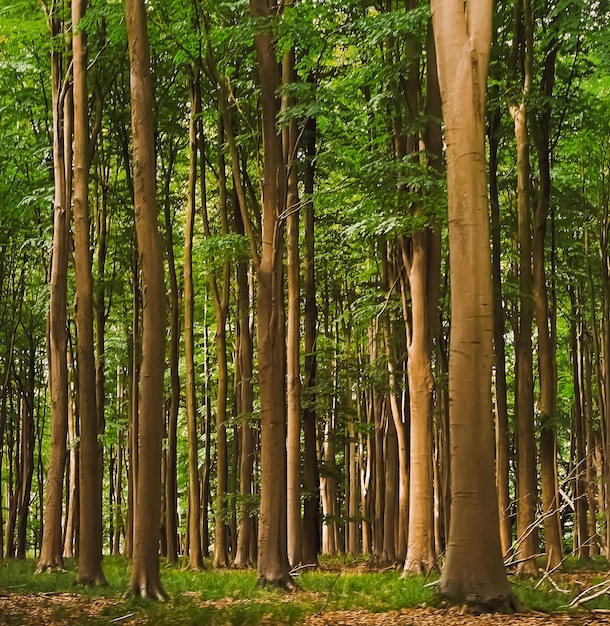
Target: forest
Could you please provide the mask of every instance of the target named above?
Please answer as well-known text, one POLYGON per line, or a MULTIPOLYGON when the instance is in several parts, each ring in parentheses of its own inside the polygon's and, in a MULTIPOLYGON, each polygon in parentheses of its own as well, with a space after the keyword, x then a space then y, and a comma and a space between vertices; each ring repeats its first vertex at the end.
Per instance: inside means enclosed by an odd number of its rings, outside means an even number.
POLYGON ((258 586, 299 587, 295 574, 339 557, 399 571, 403 579, 432 575, 441 597, 493 609, 517 606, 508 577, 560 573, 573 561, 608 565, 610 534, 610 6, 607 0, 168 0, 4 0, 0 15, 0 565, 29 560, 40 577, 57 574, 75 560, 75 580, 83 586, 106 586, 105 564, 126 562, 128 592, 145 598, 166 599, 163 572, 173 564, 191 571, 253 568, 258 586))

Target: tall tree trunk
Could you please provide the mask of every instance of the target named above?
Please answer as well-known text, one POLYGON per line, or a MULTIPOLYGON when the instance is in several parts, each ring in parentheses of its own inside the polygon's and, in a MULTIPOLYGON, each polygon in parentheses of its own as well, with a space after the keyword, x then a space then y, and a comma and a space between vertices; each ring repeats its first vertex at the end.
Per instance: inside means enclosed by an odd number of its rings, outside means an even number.
POLYGON ((164 176, 164 201, 165 241, 170 287, 170 347, 169 358, 170 380, 170 397, 167 420, 167 447, 165 452, 164 483, 165 529, 166 556, 169 563, 176 563, 178 556, 178 520, 177 501, 178 497, 177 476, 177 441, 178 417, 180 406, 180 385, 179 364, 180 342, 180 298, 174 251, 174 239, 172 230, 171 207, 171 186, 174 175, 177 152, 177 147, 169 146, 170 157, 164 176))
POLYGON ((187 193, 187 213, 185 225, 183 271, 184 283, 184 334, 185 356, 185 394, 188 446, 188 520, 187 524, 189 568, 197 571, 203 568, 203 563, 200 508, 201 504, 199 474, 198 447, 199 435, 197 425, 197 406, 195 385, 194 306, 193 261, 193 236, 195 220, 196 202, 198 143, 198 117, 201 112, 200 90, 197 77, 191 82, 191 113, 189 127, 189 173, 187 193))
POLYGON ((490 0, 432 0, 432 15, 447 148, 452 323, 449 370, 452 508, 446 563, 439 582, 439 591, 451 599, 466 599, 471 603, 494 607, 512 597, 503 563, 499 535, 499 518, 495 485, 494 436, 491 421, 492 316, 493 312, 489 240, 489 225, 485 173, 484 127, 484 100, 491 36, 492 4, 490 0))
MULTIPOLYGON (((254 494, 253 474, 255 450, 254 443, 254 434, 251 422, 253 407, 253 350, 251 326, 251 307, 248 274, 248 263, 242 260, 237 267, 237 327, 238 345, 237 349, 238 385, 237 389, 238 399, 238 414, 240 418, 240 496, 238 542, 234 563, 234 567, 245 567, 251 564, 252 547, 255 539, 253 531, 253 511, 251 499, 254 494)), ((235 229, 238 234, 245 235, 240 207, 235 204, 235 229)))
POLYGON ((503 554, 507 554, 512 544, 512 526, 510 514, 509 445, 509 426, 507 396, 506 363, 504 332, 504 310, 502 298, 501 239, 500 207, 498 185, 498 153, 500 138, 499 134, 501 117, 501 112, 497 108, 489 115, 489 150, 491 239, 492 243, 492 275, 494 316, 493 321, 494 368, 495 375, 494 380, 495 394, 494 398, 496 449, 496 480, 500 521, 500 540, 503 554))
POLYGON ((556 349, 550 328, 554 322, 549 320, 550 314, 546 281, 545 254, 546 227, 551 198, 550 143, 551 106, 555 76, 555 61, 557 53, 557 41, 552 39, 547 49, 542 79, 542 89, 547 99, 543 109, 537 117, 539 123, 533 125, 533 135, 537 146, 540 184, 538 200, 535 208, 533 230, 533 291, 538 337, 538 365, 540 381, 540 468, 545 540, 548 570, 557 568, 563 561, 563 548, 559 504, 556 429, 556 400, 557 396, 556 363, 556 349))
POLYGON ((532 281, 532 262, 529 145, 526 100, 531 91, 533 54, 532 19, 530 0, 518 0, 515 11, 515 46, 521 47, 525 56, 522 100, 510 104, 510 112, 513 119, 517 153, 518 206, 519 292, 519 320, 515 344, 516 374, 517 452, 518 459, 517 476, 517 571, 522 574, 536 574, 536 566, 534 558, 538 550, 538 541, 536 525, 537 482, 536 477, 536 450, 534 432, 534 401, 532 327, 533 320, 532 281), (521 10, 525 27, 524 37, 521 37, 521 10))
POLYGON ((588 539, 586 473, 587 466, 584 421, 584 388, 585 384, 584 375, 583 345, 584 325, 581 315, 580 296, 580 285, 569 284, 569 291, 571 306, 571 317, 570 321, 574 395, 575 400, 572 412, 573 424, 572 434, 575 446, 575 465, 573 470, 575 514, 574 533, 574 549, 579 559, 588 559, 590 555, 588 539))
MULTIPOLYGON (((42 545, 37 572, 63 567, 63 541, 61 524, 62 510, 62 491, 66 453, 68 389, 67 362, 67 322, 66 317, 67 295, 67 269, 69 249, 69 185, 66 179, 67 163, 72 164, 65 147, 71 145, 71 113, 69 89, 65 81, 61 49, 54 48, 51 57, 52 68, 51 72, 53 112, 53 168, 54 176, 53 241, 51 265, 48 347, 49 361, 48 365, 51 406, 51 426, 50 459, 47 482, 42 545)), ((48 18, 52 37, 59 39, 62 28, 60 15, 53 14, 48 18)))
POLYGON ((272 30, 275 9, 270 9, 267 0, 249 0, 252 17, 262 26, 254 38, 261 90, 264 171, 262 185, 262 252, 258 269, 258 355, 261 414, 261 498, 259 526, 257 571, 259 582, 291 585, 287 553, 286 520, 286 420, 284 401, 284 367, 285 357, 283 336, 282 239, 283 224, 280 220, 285 208, 285 171, 280 140, 276 126, 278 107, 277 93, 280 85, 275 42, 272 30))
POLYGON ((315 267, 315 219, 313 195, 314 191, 317 124, 314 117, 307 119, 304 132, 305 154, 304 196, 303 210, 304 214, 304 240, 305 250, 303 266, 304 278, 304 353, 303 392, 305 399, 302 418, 303 426, 303 507, 302 558, 304 564, 317 564, 320 545, 320 507, 319 474, 317 452, 317 420, 315 406, 315 390, 317 382, 317 317, 315 267))
POLYGON ((126 0, 125 10, 131 69, 131 118, 132 122, 135 220, 143 288, 142 293, 143 318, 142 325, 142 360, 140 374, 138 437, 138 464, 134 529, 133 564, 129 588, 132 593, 145 597, 162 598, 166 595, 160 582, 158 553, 161 491, 161 457, 162 443, 166 316, 163 256, 157 221, 155 166, 155 152, 149 48, 145 4, 143 0, 126 0))
MULTIPOLYGON (((301 479, 301 448, 300 444, 301 418, 300 343, 300 285, 299 224, 300 204, 298 194, 298 175, 296 159, 297 139, 297 130, 296 119, 292 119, 282 130, 284 158, 287 170, 286 222, 287 226, 287 335, 287 541, 288 557, 291 568, 302 562, 301 479)), ((295 81, 294 64, 294 49, 292 48, 284 54, 282 70, 282 80, 284 88, 289 87, 295 81)), ((291 97, 285 92, 282 98, 282 107, 285 111, 293 104, 291 97)))
POLYGON ((412 235, 408 252, 403 245, 403 253, 411 298, 411 331, 408 340, 408 370, 410 409, 410 449, 409 523, 407 555, 404 566, 404 573, 421 573, 429 571, 435 563, 433 511, 432 418, 432 398, 433 382, 431 368, 431 334, 430 325, 435 316, 430 316, 430 308, 436 309, 436 302, 429 301, 430 289, 435 277, 434 269, 429 259, 434 257, 433 232, 424 231, 412 235))
POLYGON ((76 320, 78 339, 77 359, 78 363, 78 414, 80 422, 80 447, 79 486, 80 494, 78 583, 90 585, 105 585, 106 581, 102 569, 102 479, 99 461, 98 426, 98 416, 96 398, 96 378, 93 324, 93 282, 90 251, 88 186, 89 180, 89 141, 86 31, 79 25, 86 12, 86 0, 72 0, 74 99, 74 234, 76 289, 76 320))
POLYGON ((32 344, 27 353, 27 359, 22 366, 23 373, 19 380, 21 391, 21 416, 22 421, 21 436, 20 486, 19 491, 17 538, 16 558, 25 559, 27 550, 27 530, 30 506, 32 482, 34 466, 35 426, 34 416, 35 404, 36 347, 32 344))

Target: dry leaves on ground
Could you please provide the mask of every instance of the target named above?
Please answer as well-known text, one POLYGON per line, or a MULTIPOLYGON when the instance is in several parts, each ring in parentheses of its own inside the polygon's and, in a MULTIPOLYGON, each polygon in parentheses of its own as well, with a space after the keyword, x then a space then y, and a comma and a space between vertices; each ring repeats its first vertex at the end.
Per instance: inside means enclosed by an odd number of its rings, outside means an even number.
MULTIPOLYGON (((362 610, 340 611, 326 611, 320 614, 307 616, 303 626, 583 626, 610 625, 610 615, 604 613, 560 614, 522 613, 509 615, 501 614, 489 614, 475 615, 469 614, 459 607, 440 609, 429 607, 379 613, 373 613, 362 610)), ((110 625, 133 626, 150 623, 142 612, 136 613, 127 610, 118 617, 103 619, 104 612, 117 604, 116 600, 104 598, 89 598, 74 594, 54 593, 24 596, 12 594, 0 597, 0 624, 15 624, 15 618, 25 625, 71 626, 76 621, 82 622, 94 617, 110 625)), ((225 607, 220 600, 217 607, 220 613, 225 607)), ((215 606, 215 602, 205 602, 206 607, 215 606)))

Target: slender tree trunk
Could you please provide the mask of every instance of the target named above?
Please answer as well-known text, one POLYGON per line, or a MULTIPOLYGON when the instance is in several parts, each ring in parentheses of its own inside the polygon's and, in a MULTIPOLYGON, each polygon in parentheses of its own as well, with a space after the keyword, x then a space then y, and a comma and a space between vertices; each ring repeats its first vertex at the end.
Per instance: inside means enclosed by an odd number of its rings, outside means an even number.
POLYGON ((317 381, 317 358, 316 354, 317 336, 317 317, 315 267, 315 220, 313 196, 314 188, 316 145, 316 118, 309 118, 306 123, 304 132, 305 154, 304 201, 303 205, 305 234, 304 239, 305 250, 303 266, 304 274, 304 351, 303 394, 305 399, 302 418, 303 426, 303 507, 302 559, 304 564, 317 564, 320 545, 320 508, 319 475, 316 443, 317 439, 317 420, 315 406, 316 399, 315 392, 317 381))
POLYGON ((556 569, 563 561, 563 547, 559 506, 556 429, 556 399, 557 395, 556 364, 556 349, 550 328, 551 324, 546 281, 545 256, 546 227, 551 197, 550 149, 550 132, 551 106, 555 76, 555 62, 557 51, 557 43, 553 38, 547 51, 542 80, 542 89, 548 99, 541 113, 536 117, 539 121, 539 126, 534 125, 533 135, 536 141, 540 182, 538 201, 535 208, 533 230, 533 292, 538 335, 538 365, 540 381, 540 464, 542 499, 542 509, 544 517, 544 531, 547 559, 547 569, 556 569))
POLYGON ((446 563, 439 582, 439 591, 451 599, 465 599, 469 602, 495 608, 512 597, 503 564, 499 534, 499 519, 495 486, 494 437, 491 420, 492 298, 488 213, 485 172, 484 127, 484 100, 491 36, 492 3, 488 0, 448 1, 432 0, 432 14, 443 109, 447 155, 452 322, 449 373, 452 507, 446 563))
POLYGON ((185 224, 183 272, 184 282, 184 334, 185 356, 185 393, 188 447, 188 558, 189 569, 198 570, 203 569, 203 561, 200 512, 201 504, 199 474, 198 447, 199 435, 197 425, 197 406, 195 385, 194 306, 193 261, 193 236, 195 220, 198 141, 198 117, 201 112, 200 92, 197 76, 191 84, 191 114, 189 126, 189 175, 187 193, 187 213, 185 224))
POLYGON ((86 0, 72 0, 74 87, 74 232, 76 291, 76 319, 78 339, 77 359, 78 363, 78 414, 80 422, 80 461, 79 470, 80 510, 78 583, 90 585, 105 585, 106 581, 102 569, 102 480, 99 462, 98 417, 96 398, 96 378, 93 324, 93 282, 90 251, 88 186, 89 180, 89 141, 86 31, 80 27, 80 21, 85 17, 86 0))
MULTIPOLYGON (((288 557, 291 568, 302 562, 301 479, 301 448, 300 443, 301 421, 300 339, 300 277, 299 226, 300 204, 298 194, 298 176, 296 159, 297 139, 297 130, 296 121, 294 117, 283 130, 283 140, 284 160, 287 170, 286 222, 287 226, 287 284, 288 292, 287 315, 288 319, 287 328, 287 527, 288 557)), ((294 68, 294 49, 292 48, 284 54, 282 70, 283 74, 282 81, 285 88, 295 81, 294 68)), ((288 94, 282 96, 282 108, 287 111, 293 103, 288 94)))
POLYGON ((166 317, 164 276, 162 247, 158 230, 155 185, 155 151, 148 36, 145 4, 143 0, 126 0, 125 10, 131 69, 131 116, 132 122, 135 219, 143 287, 142 360, 140 371, 140 390, 138 432, 138 464, 134 529, 133 563, 129 590, 136 595, 162 598, 166 595, 161 584, 159 572, 159 528, 161 501, 161 453, 162 447, 166 317))
MULTIPOLYGON (((61 50, 54 49, 52 53, 53 153, 54 186, 55 190, 53 212, 53 247, 51 265, 48 347, 49 359, 49 384, 51 404, 51 426, 50 459, 47 481, 42 545, 37 572, 63 567, 63 541, 61 525, 62 511, 62 491, 66 453, 67 418, 68 413, 67 338, 66 308, 67 304, 67 268, 69 248, 69 229, 70 215, 66 174, 68 157, 65 148, 71 141, 70 100, 64 80, 61 50)), ((58 39, 61 31, 61 21, 57 15, 51 15, 50 20, 51 35, 58 39)))
POLYGON ((259 582, 291 585, 287 553, 286 506, 286 419, 284 401, 284 366, 285 358, 283 332, 282 224, 280 220, 285 208, 285 166, 276 125, 278 106, 277 92, 280 85, 275 42, 271 29, 274 15, 266 0, 250 0, 251 15, 262 24, 254 39, 258 62, 261 96, 264 170, 262 188, 263 207, 262 224, 262 253, 258 267, 258 355, 261 414, 261 498, 259 526, 257 571, 259 582))
POLYGON ((573 429, 572 433, 575 444, 574 490, 575 512, 574 535, 574 549, 579 559, 588 559, 590 555, 587 524, 587 501, 586 478, 587 466, 584 421, 584 388, 585 384, 584 375, 583 345, 584 325, 581 317, 580 294, 580 287, 569 285, 569 292, 571 303, 571 346, 573 373, 574 396, 575 400, 572 413, 573 419, 573 429))
POLYGON ((523 74, 523 91, 520 103, 511 103, 509 108, 513 119, 517 153, 518 208, 519 288, 519 323, 515 339, 516 379, 517 445, 518 464, 517 469, 517 571, 522 574, 533 574, 537 571, 534 558, 538 550, 537 530, 535 525, 537 496, 536 463, 536 452, 534 430, 533 350, 532 343, 533 301, 532 263, 529 144, 526 101, 531 89, 533 66, 533 47, 532 20, 530 0, 520 0, 515 7, 515 46, 523 49, 525 58, 523 74), (525 30, 521 28, 521 15, 522 11, 525 30))
POLYGON ((498 505, 500 517, 500 536, 502 551, 506 556, 512 546, 512 527, 510 514, 509 473, 509 428, 506 373, 506 360, 504 334, 504 309, 502 299, 502 293, 500 208, 498 186, 498 162, 499 134, 501 115, 498 109, 491 113, 489 121, 489 155, 492 258, 492 275, 494 318, 493 326, 494 346, 495 429, 496 441, 496 481, 498 496, 498 505))
POLYGON ((171 392, 168 410, 167 429, 167 447, 165 452, 164 491, 165 517, 164 521, 165 529, 166 556, 169 563, 176 563, 178 556, 178 520, 177 501, 178 497, 177 476, 177 443, 178 415, 180 408, 180 386, 179 363, 180 341, 180 298, 174 251, 174 241, 170 208, 171 200, 171 185, 175 168, 175 152, 170 146, 170 157, 164 177, 164 195, 165 241, 170 287, 170 344, 169 363, 171 392))
POLYGON ((28 357, 23 366, 24 372, 20 381, 21 393, 21 414, 22 418, 21 441, 21 480, 19 492, 17 536, 17 543, 16 558, 25 559, 27 550, 27 528, 30 509, 31 490, 34 467, 35 425, 34 419, 35 399, 36 350, 33 344, 26 353, 28 357))
POLYGON ((411 296, 411 335, 408 341, 408 368, 410 411, 410 457, 409 522, 407 556, 403 571, 407 573, 421 573, 429 571, 435 563, 433 511, 432 417, 432 398, 433 382, 431 370, 431 334, 429 326, 431 319, 429 308, 436 308, 436 302, 429 302, 429 280, 434 281, 434 271, 430 277, 428 256, 432 253, 432 232, 425 231, 413 234, 410 244, 410 255, 403 251, 411 296))
MULTIPOLYGON (((254 398, 253 389, 253 350, 251 326, 251 312, 250 291, 248 277, 248 264, 242 260, 237 266, 237 305, 238 309, 237 330, 238 339, 237 364, 239 370, 238 385, 238 414, 241 422, 240 433, 240 497, 238 543, 234 563, 234 567, 245 567, 251 564, 252 547, 254 543, 252 498, 254 494, 253 475, 255 450, 254 445, 254 434, 251 422, 254 398)), ((235 229, 238 234, 245 235, 240 207, 235 205, 235 229)))

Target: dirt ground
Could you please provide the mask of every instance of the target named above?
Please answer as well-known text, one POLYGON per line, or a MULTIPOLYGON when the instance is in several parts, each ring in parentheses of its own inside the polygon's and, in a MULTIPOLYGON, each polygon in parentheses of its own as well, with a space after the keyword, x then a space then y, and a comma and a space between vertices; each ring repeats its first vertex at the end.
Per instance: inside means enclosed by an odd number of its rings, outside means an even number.
MULTIPOLYGON (((610 612, 585 612, 575 615, 533 613, 471 615, 461 607, 438 609, 430 607, 380 613, 373 613, 361 610, 341 611, 326 611, 321 614, 308 616, 304 622, 305 626, 587 626, 610 624, 610 612)), ((108 617, 108 610, 116 607, 116 601, 104 598, 89 598, 81 595, 61 593, 52 593, 27 596, 12 594, 0 596, 0 624, 31 626, 72 626, 76 623, 117 624, 124 626, 138 626, 154 623, 142 611, 121 613, 118 617, 108 617)), ((206 601, 207 606, 213 608, 215 603, 206 601)), ((171 626, 179 626, 179 621, 172 621, 171 626)), ((221 602, 217 608, 222 609, 221 602)), ((111 614, 116 615, 116 609, 111 614)))

